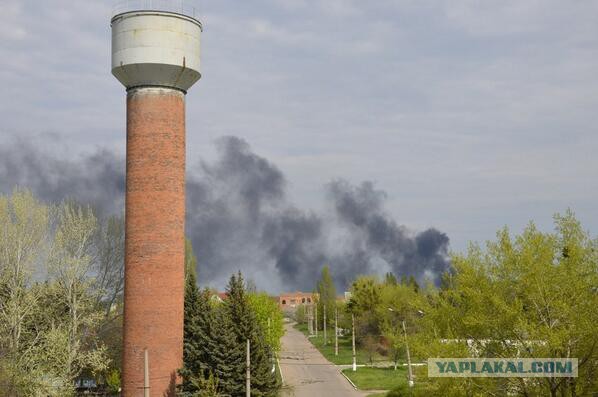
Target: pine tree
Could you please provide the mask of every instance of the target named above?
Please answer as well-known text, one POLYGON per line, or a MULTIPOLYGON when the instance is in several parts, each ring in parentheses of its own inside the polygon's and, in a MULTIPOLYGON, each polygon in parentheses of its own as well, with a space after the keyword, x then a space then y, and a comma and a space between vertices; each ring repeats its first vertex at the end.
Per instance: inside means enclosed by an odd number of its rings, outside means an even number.
POLYGON ((188 272, 186 280, 184 346, 184 367, 179 371, 183 379, 180 389, 182 396, 201 396, 200 385, 210 384, 215 387, 219 393, 236 397, 245 397, 246 355, 246 341, 250 339, 251 353, 251 374, 252 396, 275 396, 280 388, 275 375, 271 373, 271 352, 266 342, 257 318, 250 305, 241 274, 232 276, 227 288, 228 298, 223 304, 217 305, 211 302, 211 292, 207 289, 200 292, 197 288, 194 273, 188 272))
MULTIPOLYGON (((262 330, 249 304, 242 276, 240 272, 236 275, 231 276, 227 289, 228 297, 223 308, 226 315, 234 326, 233 331, 236 337, 235 357, 245 358, 246 342, 249 338, 251 350, 251 383, 253 396, 275 396, 280 388, 275 375, 271 372, 270 349, 266 344, 262 330)), ((245 366, 241 365, 241 371, 237 370, 230 382, 230 387, 227 391, 233 396, 245 396, 245 366)), ((226 382, 221 378, 222 383, 226 382)))
POLYGON ((387 272, 385 275, 385 278, 384 283, 387 285, 396 286, 398 283, 398 281, 395 275, 391 272, 387 272))
POLYGON ((226 305, 221 305, 216 309, 214 329, 218 331, 214 333, 214 344, 211 348, 213 365, 212 366, 213 373, 219 380, 219 388, 227 395, 235 396, 238 395, 243 395, 245 382, 244 377, 246 367, 245 364, 245 350, 239 346, 237 335, 235 331, 236 324, 233 323, 229 315, 226 305))
POLYGON ((408 284, 415 292, 419 292, 419 285, 413 275, 411 275, 408 280, 408 284))
POLYGON ((200 299, 200 293, 197 287, 194 273, 187 271, 186 278, 184 305, 184 335, 183 358, 183 367, 178 371, 183 380, 179 390, 184 393, 191 393, 197 391, 194 384, 193 380, 200 372, 200 365, 201 347, 200 342, 202 333, 198 323, 198 319, 199 307, 201 306, 200 299))
POLYGON ((198 379, 208 379, 215 371, 214 353, 217 349, 218 343, 215 337, 216 333, 215 327, 215 311, 210 301, 212 295, 208 289, 201 291, 197 288, 194 272, 188 272, 186 281, 184 315, 184 334, 183 367, 179 371, 183 381, 179 389, 184 395, 193 396, 198 393, 197 385, 198 379))

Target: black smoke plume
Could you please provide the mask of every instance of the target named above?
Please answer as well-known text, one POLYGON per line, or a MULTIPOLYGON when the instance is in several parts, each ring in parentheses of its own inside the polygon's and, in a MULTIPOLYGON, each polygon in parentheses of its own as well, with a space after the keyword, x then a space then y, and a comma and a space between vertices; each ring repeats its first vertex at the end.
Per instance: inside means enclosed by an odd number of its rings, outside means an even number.
MULTIPOLYGON (((384 209, 386 194, 367 181, 357 187, 344 180, 335 180, 325 187, 327 200, 331 207, 331 214, 326 216, 297 208, 286 198, 286 181, 281 171, 272 163, 254 153, 245 141, 236 137, 225 137, 217 141, 218 159, 211 163, 200 161, 188 170, 187 193, 187 234, 192 241, 198 258, 198 272, 201 283, 222 287, 231 273, 240 269, 259 286, 270 291, 285 289, 312 290, 322 266, 329 263, 338 288, 345 289, 357 275, 391 271, 397 275, 413 276, 421 282, 427 279, 437 283, 439 275, 448 269, 448 236, 434 229, 414 233, 399 225, 384 209)), ((0 146, 0 190, 7 193, 16 185, 29 188, 44 200, 56 202, 68 197, 90 203, 104 213, 121 213, 124 207, 125 169, 123 158, 105 150, 75 159, 65 159, 41 150, 24 141, 16 141, 9 145, 0 146)))

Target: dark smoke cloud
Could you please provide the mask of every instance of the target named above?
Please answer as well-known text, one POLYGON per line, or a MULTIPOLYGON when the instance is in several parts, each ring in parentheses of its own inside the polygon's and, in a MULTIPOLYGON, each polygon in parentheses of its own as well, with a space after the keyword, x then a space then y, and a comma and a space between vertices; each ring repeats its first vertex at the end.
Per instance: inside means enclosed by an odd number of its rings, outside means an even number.
MULTIPOLYGON (((199 276, 202 283, 222 287, 232 272, 240 269, 259 286, 270 290, 287 289, 311 290, 323 264, 329 264, 338 287, 345 288, 359 274, 392 272, 398 275, 414 275, 420 282, 427 278, 437 283, 439 274, 449 268, 447 254, 449 239, 445 234, 432 228, 416 234, 397 224, 384 210, 386 194, 368 181, 356 187, 343 180, 336 180, 326 186, 327 198, 332 208, 331 214, 326 216, 297 208, 287 200, 285 175, 273 164, 252 152, 248 144, 238 137, 224 137, 217 141, 218 159, 211 163, 200 161, 188 171, 187 198, 187 234, 191 239, 199 261, 199 276)), ((0 190, 8 192, 16 185, 28 187, 45 200, 59 201, 67 197, 90 203, 105 213, 119 213, 123 211, 124 195, 124 159, 105 150, 71 160, 63 159, 38 149, 29 143, 18 141, 11 145, 0 146, 0 190)))
POLYGON ((66 198, 74 198, 84 203, 90 203, 102 213, 121 213, 124 209, 124 202, 125 180, 124 174, 125 164, 124 159, 105 149, 99 149, 93 154, 73 159, 68 159, 42 150, 28 141, 16 139, 0 145, 0 191, 8 193, 16 186, 28 188, 45 200, 52 202, 58 202, 66 198))
POLYGON ((386 195, 383 191, 376 190, 371 182, 364 182, 359 186, 355 187, 342 180, 331 182, 328 187, 328 193, 334 204, 338 220, 343 227, 351 228, 353 239, 364 242, 365 248, 356 248, 353 252, 347 251, 343 261, 353 259, 354 263, 348 262, 351 268, 355 269, 364 263, 372 264, 377 260, 382 261, 394 274, 412 276, 421 281, 427 278, 434 282, 438 282, 437 276, 447 270, 448 266, 447 260, 449 239, 447 235, 432 228, 424 231, 413 236, 404 226, 399 226, 388 214, 384 212, 383 205, 386 195))

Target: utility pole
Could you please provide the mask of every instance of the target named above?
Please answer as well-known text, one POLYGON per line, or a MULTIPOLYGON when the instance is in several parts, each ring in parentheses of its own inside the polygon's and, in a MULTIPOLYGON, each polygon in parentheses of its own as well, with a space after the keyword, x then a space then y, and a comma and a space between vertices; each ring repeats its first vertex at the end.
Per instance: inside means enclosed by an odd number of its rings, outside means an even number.
POLYGON ((149 373, 149 362, 148 351, 146 348, 144 351, 144 397, 150 397, 150 392, 149 373))
POLYGON ((318 334, 318 316, 317 305, 316 303, 315 310, 315 335, 317 338, 318 334))
POLYGON ((251 340, 247 339, 246 356, 246 397, 250 397, 251 393, 250 378, 250 341, 251 340))
POLYGON ((352 345, 353 363, 352 368, 354 372, 355 372, 357 368, 356 361, 356 357, 355 338, 355 322, 354 315, 352 312, 352 345))
POLYGON ((310 305, 306 306, 306 314, 307 320, 308 330, 310 337, 313 333, 313 324, 312 307, 313 306, 310 305))
POLYGON ((324 304, 323 308, 324 312, 323 313, 323 322, 324 340, 324 345, 327 345, 327 317, 326 319, 327 312, 327 308, 324 304))
POLYGON ((413 387, 414 385, 412 370, 410 356, 410 352, 407 338, 407 334, 406 329, 405 322, 403 319, 402 324, 402 328, 403 328, 406 347, 406 351, 408 363, 408 383, 409 387, 413 387))
POLYGON ((335 306, 335 356, 338 356, 338 307, 335 306))

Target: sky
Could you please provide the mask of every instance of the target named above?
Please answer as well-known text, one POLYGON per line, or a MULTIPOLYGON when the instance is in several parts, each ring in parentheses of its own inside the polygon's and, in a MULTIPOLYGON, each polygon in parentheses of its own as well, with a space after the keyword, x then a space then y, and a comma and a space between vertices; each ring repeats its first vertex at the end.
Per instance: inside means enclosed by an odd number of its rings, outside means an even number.
MULTIPOLYGON (((552 214, 571 208, 594 237, 598 232, 598 157, 598 115, 598 2, 527 1, 259 0, 250 1, 202 0, 202 79, 187 94, 188 164, 216 158, 215 141, 224 136, 236 136, 247 142, 253 151, 277 166, 286 177, 289 200, 299 207, 322 211, 326 185, 339 177, 356 185, 369 180, 386 193, 386 209, 398 223, 416 231, 432 227, 448 234, 452 251, 464 251, 470 242, 493 239, 497 230, 507 225, 517 233, 531 220, 544 230, 552 230, 552 214)), ((122 155, 125 149, 125 91, 110 73, 110 19, 113 2, 85 0, 0 0, 0 145, 9 150, 17 138, 60 157, 75 158, 101 150, 122 155)))

